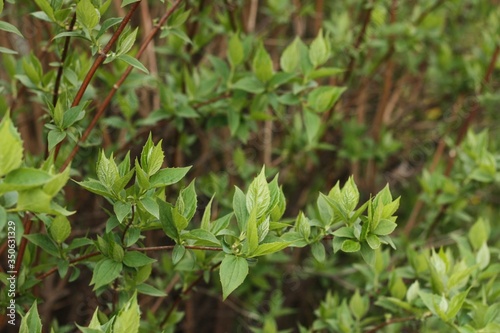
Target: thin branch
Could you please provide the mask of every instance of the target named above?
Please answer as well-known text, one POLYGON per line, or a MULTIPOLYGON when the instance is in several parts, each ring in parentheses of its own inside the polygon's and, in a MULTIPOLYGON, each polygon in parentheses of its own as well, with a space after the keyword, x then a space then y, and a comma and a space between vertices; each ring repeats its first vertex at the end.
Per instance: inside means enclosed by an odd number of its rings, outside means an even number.
MULTIPOLYGON (((92 66, 89 70, 82 83, 72 103, 72 107, 77 106, 80 102, 99 66, 103 63, 106 58, 106 56, 125 28, 131 19, 132 15, 136 11, 140 4, 141 0, 137 1, 139 2, 134 3, 131 7, 129 11, 122 21, 119 26, 106 45, 99 53, 92 66)), ((54 158, 54 162, 57 157, 61 147, 64 140, 57 144, 55 151, 54 158)), ((66 169, 64 167, 62 170, 66 169)))
MULTIPOLYGON (((375 333, 379 330, 385 327, 395 323, 399 323, 418 320, 420 319, 415 316, 408 316, 410 317, 394 318, 386 321, 382 323, 367 331, 365 332, 368 333, 375 333)), ((431 315, 430 313, 425 315, 425 317, 429 317, 431 315)))
MULTIPOLYGON (((28 239, 24 237, 21 239, 21 243, 19 249, 18 254, 15 265, 14 273, 17 277, 18 275, 20 270, 24 255, 28 239)), ((32 226, 31 213, 27 212, 26 212, 24 217, 23 219, 24 231, 24 235, 25 235, 29 234, 32 226)))
MULTIPOLYGON (((101 254, 101 252, 96 251, 98 252, 93 252, 86 255, 81 256, 77 258, 73 259, 69 261, 69 264, 74 264, 84 260, 101 254)), ((51 275, 55 273, 58 269, 58 267, 53 267, 53 268, 37 277, 37 279, 42 280, 51 275)))
MULTIPOLYGON (((59 94, 60 81, 61 82, 64 66, 64 65, 67 55, 69 47, 69 44, 71 37, 66 35, 63 50, 61 55, 60 64, 58 70, 54 87, 52 104, 54 107, 57 103, 59 94)), ((76 12, 75 12, 72 18, 69 26, 67 31, 71 32, 74 28, 74 26, 76 22, 76 12)))
MULTIPOLYGON (((61 167, 59 171, 63 172, 73 159, 78 151, 81 143, 85 141, 110 103, 113 97, 128 76, 132 70, 134 66, 129 66, 112 88, 94 116, 91 122, 61 167)), ((145 39, 136 55, 136 59, 140 58, 155 35, 160 31, 161 27, 172 14, 182 1, 183 0, 177 0, 161 19, 157 25, 152 29, 150 33, 145 39)))
MULTIPOLYGON (((371 15, 373 7, 371 3, 368 8, 364 8, 360 14, 358 21, 362 22, 362 27, 359 33, 353 46, 353 52, 357 52, 361 44, 364 39, 368 25, 371 19, 371 15)), ((353 54, 351 54, 350 57, 346 72, 345 72, 343 80, 343 84, 346 84, 350 78, 354 69, 356 61, 356 56, 353 54)))

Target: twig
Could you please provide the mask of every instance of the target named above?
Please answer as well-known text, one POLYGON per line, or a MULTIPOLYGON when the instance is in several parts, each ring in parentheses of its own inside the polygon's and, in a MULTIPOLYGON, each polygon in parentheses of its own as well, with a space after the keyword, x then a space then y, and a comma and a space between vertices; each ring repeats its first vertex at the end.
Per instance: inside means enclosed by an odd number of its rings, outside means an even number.
MULTIPOLYGON (((122 75, 119 80, 115 83, 105 99, 94 116, 91 122, 80 139, 78 141, 60 169, 61 172, 64 171, 69 164, 73 159, 78 151, 81 143, 85 141, 96 124, 110 103, 112 98, 128 76, 134 67, 129 65, 126 70, 122 75)), ((146 49, 148 45, 156 34, 160 31, 161 27, 180 4, 183 0, 177 0, 160 20, 143 42, 136 56, 136 59, 140 57, 146 49)), ((137 7, 138 3, 136 3, 137 7)))
MULTIPOLYGON (((15 275, 18 276, 20 270, 24 255, 28 239, 24 237, 21 239, 21 243, 19 249, 18 254, 15 265, 14 272, 15 270, 15 275)), ((32 226, 31 213, 25 211, 25 215, 23 219, 24 231, 24 235, 25 235, 29 234, 32 226)))
MULTIPOLYGON (((71 37, 66 35, 63 50, 61 55, 60 64, 58 70, 54 87, 52 104, 54 108, 57 103, 59 94, 59 89, 64 67, 64 63, 66 59, 69 47, 69 44, 71 37)), ((76 22, 76 12, 75 12, 71 20, 70 24, 68 28, 68 31, 73 31, 74 26, 76 22)))
MULTIPOLYGON (((359 48, 361 44, 364 39, 368 25, 371 19, 371 15, 373 6, 370 2, 369 8, 364 8, 360 14, 358 21, 362 21, 362 27, 359 33, 353 46, 353 52, 356 52, 359 48)), ((352 53, 349 58, 349 62, 343 80, 343 84, 346 84, 349 80, 353 72, 356 61, 356 56, 352 53)))
MULTIPOLYGON (((420 319, 415 316, 408 316, 410 317, 394 318, 386 321, 376 326, 368 331, 365 332, 368 333, 375 333, 379 330, 385 327, 395 323, 398 323, 410 321, 414 321, 420 319)), ((432 315, 429 313, 424 316, 428 317, 432 315)))
MULTIPOLYGON (((118 39, 121 34, 131 19, 133 13, 136 11, 140 4, 141 0, 137 1, 139 2, 134 3, 131 7, 129 11, 122 21, 117 29, 101 52, 100 51, 92 66, 89 70, 82 83, 72 103, 72 107, 77 106, 80 102, 82 98, 98 68, 104 61, 108 52, 109 52, 114 44, 118 39)), ((54 158, 54 162, 57 157, 61 147, 64 140, 57 144, 55 151, 54 158)), ((60 171, 62 171, 67 167, 65 167, 60 171)))

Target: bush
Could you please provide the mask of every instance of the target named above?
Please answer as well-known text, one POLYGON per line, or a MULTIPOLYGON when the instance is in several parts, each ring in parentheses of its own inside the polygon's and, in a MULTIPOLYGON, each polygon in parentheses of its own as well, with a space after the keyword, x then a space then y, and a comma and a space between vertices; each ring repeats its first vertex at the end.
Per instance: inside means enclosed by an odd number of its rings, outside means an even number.
POLYGON ((6 258, 1 277, 2 329, 24 332, 233 332, 499 332, 498 232, 493 223, 496 218, 500 159, 494 133, 498 123, 495 74, 498 70, 500 6, 468 0, 372 1, 173 1, 167 2, 81 0, 77 2, 40 0, 28 4, 1 0, 0 139, 0 253, 6 258))

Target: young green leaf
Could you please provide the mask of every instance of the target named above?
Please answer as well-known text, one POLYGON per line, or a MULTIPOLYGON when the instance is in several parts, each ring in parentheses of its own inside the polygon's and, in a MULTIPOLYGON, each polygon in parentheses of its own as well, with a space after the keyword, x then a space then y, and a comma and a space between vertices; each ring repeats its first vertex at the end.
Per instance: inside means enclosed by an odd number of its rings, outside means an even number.
POLYGON ((223 292, 223 300, 225 300, 236 288, 242 284, 248 274, 248 263, 246 259, 241 257, 237 257, 232 255, 226 255, 222 261, 220 268, 219 274, 223 292))
POLYGON ((158 187, 162 187, 174 184, 178 182, 183 179, 191 167, 173 168, 166 168, 159 171, 150 177, 151 186, 156 188, 158 187))
POLYGON ((311 62, 314 67, 318 67, 326 62, 330 56, 330 49, 329 45, 325 39, 324 39, 322 30, 320 29, 317 36, 311 44, 309 51, 309 57, 311 62))
POLYGON ((253 71, 257 77, 260 81, 265 83, 271 79, 273 75, 273 64, 270 56, 265 49, 262 43, 259 43, 257 50, 252 63, 253 71))
POLYGON ((253 208, 251 212, 248 219, 247 224, 246 236, 247 240, 247 255, 251 255, 255 250, 258 246, 259 240, 257 222, 256 214, 257 210, 257 208, 253 208))
POLYGON ((113 333, 130 333, 139 331, 140 321, 140 312, 139 307, 137 301, 137 292, 134 292, 133 296, 122 306, 118 314, 115 319, 113 327, 113 333))
POLYGON ((71 226, 69 221, 65 216, 59 215, 54 218, 54 219, 51 224, 49 230, 51 237, 59 244, 65 241, 69 236, 71 232, 71 226))
POLYGON ((95 8, 90 0, 80 0, 76 6, 76 10, 77 20, 83 25, 90 30, 94 28, 98 24, 100 19, 100 15, 99 11, 95 8))
POLYGON ((269 188, 267 182, 265 178, 265 171, 264 166, 260 173, 252 182, 249 187, 248 192, 246 196, 246 206, 249 213, 254 209, 257 211, 255 216, 257 220, 264 216, 267 210, 270 203, 270 195, 269 188))
POLYGON ((121 273, 123 265, 120 263, 108 258, 104 258, 97 263, 93 271, 93 275, 91 280, 90 285, 94 284, 93 290, 96 290, 101 287, 111 282, 117 278, 121 273))
POLYGON ((131 267, 140 267, 156 262, 156 259, 153 259, 138 251, 127 251, 124 256, 123 258, 123 262, 126 266, 131 267))
POLYGON ((0 136, 2 139, 2 149, 0 149, 0 161, 2 161, 0 164, 0 177, 4 176, 11 171, 20 167, 22 163, 23 151, 23 143, 20 136, 18 131, 11 121, 9 113, 7 113, 3 118, 0 124, 0 136))
POLYGON ((229 39, 227 55, 232 68, 236 67, 238 65, 243 61, 244 55, 243 46, 239 38, 237 33, 234 33, 229 39))
POLYGON ((295 71, 299 63, 300 56, 298 51, 298 47, 299 37, 296 37, 293 42, 289 45, 288 45, 281 56, 280 61, 280 65, 284 72, 290 73, 295 71))
POLYGON ((42 331, 42 325, 40 317, 37 308, 37 302, 36 299, 24 317, 23 316, 21 322, 20 326, 19 333, 41 333, 42 331))

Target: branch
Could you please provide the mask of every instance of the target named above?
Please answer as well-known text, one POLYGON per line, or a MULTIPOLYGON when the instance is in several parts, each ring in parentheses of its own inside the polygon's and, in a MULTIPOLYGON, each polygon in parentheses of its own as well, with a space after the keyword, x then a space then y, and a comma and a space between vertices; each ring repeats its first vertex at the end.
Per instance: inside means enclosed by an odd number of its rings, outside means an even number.
MULTIPOLYGON (((133 13, 136 11, 140 4, 141 0, 137 1, 139 2, 134 3, 131 7, 129 11, 122 21, 117 29, 101 52, 99 52, 98 55, 89 71, 85 77, 75 97, 71 106, 73 107, 77 106, 80 102, 83 96, 89 85, 92 78, 95 74, 99 66, 103 63, 106 58, 107 53, 109 52, 114 44, 118 39, 121 34, 131 19, 133 13)), ((54 160, 55 161, 57 157, 61 147, 64 140, 59 142, 55 149, 54 160)))
MULTIPOLYGON (((27 243, 28 239, 24 237, 21 239, 21 243, 19 249, 18 254, 15 265, 15 275, 18 276, 21 266, 27 243)), ((29 234, 32 226, 31 213, 25 211, 25 215, 23 219, 24 231, 24 235, 29 234)))
MULTIPOLYGON (((128 76, 134 67, 130 65, 115 84, 103 102, 89 125, 82 136, 78 141, 73 149, 59 170, 63 172, 73 159, 78 151, 81 143, 85 141, 101 116, 102 116, 104 112, 110 103, 112 98, 128 76)), ((153 28, 150 33, 143 42, 136 56, 136 60, 140 57, 146 49, 148 45, 156 34, 160 31, 161 27, 172 14, 182 1, 183 0, 177 0, 159 21, 158 25, 153 28)))

